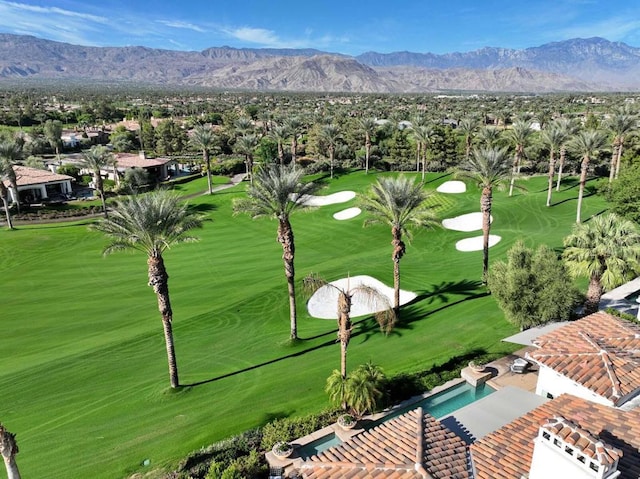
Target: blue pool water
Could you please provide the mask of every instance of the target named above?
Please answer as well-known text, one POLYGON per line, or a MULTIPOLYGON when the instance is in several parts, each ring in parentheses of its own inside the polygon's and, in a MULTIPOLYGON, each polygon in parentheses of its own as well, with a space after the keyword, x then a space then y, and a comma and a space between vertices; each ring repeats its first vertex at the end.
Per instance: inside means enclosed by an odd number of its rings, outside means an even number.
MULTIPOLYGON (((465 382, 451 388, 398 409, 392 412, 372 423, 368 428, 377 426, 388 420, 403 414, 418 407, 422 407, 425 412, 427 412, 436 418, 442 418, 463 407, 487 396, 496 391, 489 386, 483 384, 476 388, 465 382)), ((331 447, 342 444, 342 442, 333 432, 299 448, 298 453, 300 457, 307 458, 317 454, 331 447)))

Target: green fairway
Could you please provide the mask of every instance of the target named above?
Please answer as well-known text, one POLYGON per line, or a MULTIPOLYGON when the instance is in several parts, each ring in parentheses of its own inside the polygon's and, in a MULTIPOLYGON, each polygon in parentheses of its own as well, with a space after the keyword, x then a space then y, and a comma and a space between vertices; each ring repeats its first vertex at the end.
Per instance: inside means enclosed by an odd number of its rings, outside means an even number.
MULTIPOLYGON (((179 391, 170 391, 162 327, 154 293, 147 283, 146 257, 136 252, 100 256, 107 239, 82 223, 19 226, 16 231, 0 230, 0 272, 2 276, 2 332, 0 343, 0 421, 16 434, 20 452, 16 459, 24 478, 121 478, 137 472, 174 464, 192 450, 278 417, 311 413, 330 405, 323 390, 326 378, 339 364, 339 346, 336 342, 336 321, 311 318, 306 312, 304 299, 298 287, 299 342, 290 345, 288 299, 280 246, 276 239, 277 221, 232 215, 231 199, 242 196, 246 183, 213 194, 191 198, 190 204, 212 220, 193 232, 201 241, 180 245, 164 253, 174 314, 174 334, 181 384, 190 385, 179 391)), ((402 308, 399 324, 387 338, 381 334, 372 318, 357 318, 349 350, 349 370, 370 359, 389 375, 421 370, 473 350, 507 353, 515 347, 499 340, 516 332, 481 286, 482 252, 459 252, 454 248, 457 240, 482 234, 450 231, 439 228, 417 231, 400 264, 402 288, 419 293, 416 301, 402 308)), ((331 215, 356 204, 357 200, 296 213, 291 218, 296 240, 296 271, 298 283, 312 270, 329 280, 366 273, 392 286, 391 235, 388 226, 363 227, 364 215, 338 222, 331 215)), ((522 184, 528 189, 509 198, 504 191, 494 193, 492 234, 500 235, 503 240, 491 249, 491 262, 504 257, 507 251, 519 238, 531 246, 543 243, 559 249, 575 221, 577 184, 571 179, 554 195, 552 208, 545 208, 547 178, 538 177, 522 184)), ((441 219, 479 210, 480 191, 471 184, 465 194, 436 194, 430 199, 441 219)), ((332 179, 320 194, 351 190, 362 193, 377 175, 358 172, 332 179)), ((608 208, 603 198, 593 195, 584 198, 583 219, 608 208)), ((182 195, 206 190, 206 179, 199 178, 196 185, 177 185, 182 195)), ((430 173, 426 187, 432 191, 451 176, 430 173)))

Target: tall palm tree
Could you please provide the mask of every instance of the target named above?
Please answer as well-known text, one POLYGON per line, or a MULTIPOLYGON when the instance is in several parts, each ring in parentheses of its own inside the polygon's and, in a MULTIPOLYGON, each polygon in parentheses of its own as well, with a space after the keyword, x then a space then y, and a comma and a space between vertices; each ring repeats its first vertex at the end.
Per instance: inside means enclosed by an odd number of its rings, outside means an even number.
POLYGON ((497 128, 493 126, 484 126, 478 130, 477 138, 479 143, 486 148, 491 148, 496 147, 501 137, 501 131, 497 128))
POLYGON ((585 276, 589 278, 589 283, 585 305, 585 313, 589 314, 598 311, 600 299, 604 291, 612 289, 637 275, 640 270, 640 233, 637 227, 633 222, 619 217, 614 214, 609 214, 605 216, 598 216, 585 223, 574 225, 572 233, 564 239, 565 250, 562 254, 570 273, 575 276, 585 276))
POLYGON ((376 122, 373 118, 365 117, 358 120, 358 128, 360 132, 364 134, 365 144, 365 173, 368 174, 369 168, 370 159, 372 143, 372 138, 375 134, 378 126, 376 122))
POLYGON ((480 207, 482 215, 483 245, 483 271, 482 280, 486 284, 488 272, 489 254, 489 239, 491 223, 491 213, 493 197, 493 190, 502 187, 506 181, 510 178, 510 168, 508 164, 506 147, 502 149, 492 148, 481 148, 473 151, 472 155, 467 162, 462 164, 459 171, 457 172, 457 176, 470 179, 476 183, 481 189, 480 207))
POLYGON ((399 264, 406 251, 406 246, 402 239, 404 234, 410 239, 412 226, 418 227, 432 225, 435 221, 434 216, 426 202, 429 195, 423 190, 423 185, 405 176, 399 176, 395 178, 387 177, 381 177, 372 186, 369 194, 362 198, 362 207, 370 213, 371 217, 365 221, 365 225, 376 224, 386 224, 391 227, 393 251, 392 256, 394 267, 394 310, 397 317, 399 312, 400 302, 400 271, 399 264))
POLYGON ((305 172, 301 169, 296 169, 294 163, 289 166, 268 165, 257 172, 255 180, 247 189, 248 199, 234 201, 234 210, 235 214, 244 212, 248 213, 254 218, 267 216, 278 219, 277 241, 282 245, 285 274, 287 280, 290 310, 290 337, 293 341, 298 338, 297 331, 296 299, 295 292, 295 270, 294 266, 295 252, 294 234, 290 221, 290 215, 296 210, 302 207, 302 203, 295 201, 296 198, 311 194, 317 190, 317 185, 313 183, 303 183, 302 178, 305 172))
POLYGON ((5 212, 6 219, 8 228, 13 230, 13 226, 11 218, 11 214, 9 206, 9 195, 8 190, 4 184, 4 175, 0 175, 0 197, 2 201, 5 212))
POLYGON ((606 137, 600 130, 582 130, 568 143, 568 147, 577 154, 582 157, 581 166, 581 170, 577 208, 576 222, 581 223, 581 211, 582 203, 589 165, 592 158, 598 154, 601 149, 606 145, 606 137))
POLYGON ((566 157, 567 144, 576 133, 578 129, 576 122, 566 118, 559 118, 554 122, 564 138, 564 139, 560 147, 560 157, 558 167, 558 174, 557 178, 556 191, 559 191, 566 157))
POLYGON ((425 176, 428 152, 430 146, 435 135, 435 130, 432 124, 426 124, 424 125, 420 125, 412 128, 412 134, 418 145, 418 161, 422 166, 422 181, 425 181, 425 176))
POLYGON ((284 123, 288 129, 290 134, 291 140, 291 161, 294 165, 296 164, 297 152, 298 140, 302 132, 303 124, 299 117, 289 117, 284 123))
POLYGON ((472 144, 474 135, 478 130, 479 123, 476 118, 470 117, 465 117, 458 122, 457 129, 463 135, 465 142, 465 159, 468 159, 471 153, 472 144))
POLYGON ((341 365, 340 372, 343 380, 347 380, 347 349, 352 333, 351 308, 354 295, 359 295, 364 302, 381 307, 374 307, 377 311, 374 316, 382 331, 387 334, 391 331, 396 319, 395 312, 389 305, 387 297, 374 288, 361 284, 352 285, 348 281, 346 287, 341 287, 331 283, 314 274, 310 274, 303 281, 306 293, 313 293, 324 287, 333 289, 338 293, 337 306, 338 340, 341 345, 341 365))
POLYGON ((216 144, 217 139, 212 129, 203 125, 199 125, 194 128, 190 141, 194 147, 202 151, 203 161, 207 171, 208 193, 210 196, 213 192, 210 159, 210 154, 216 144))
POLYGON ((92 227, 104 233, 111 240, 102 253, 106 255, 120 250, 131 249, 141 251, 147 255, 149 285, 157 295, 158 307, 161 315, 168 360, 170 384, 173 389, 179 386, 179 378, 174 346, 172 327, 173 314, 170 302, 168 283, 169 277, 166 270, 163 255, 164 251, 175 244, 197 240, 186 234, 189 230, 201 227, 203 221, 202 217, 189 211, 186 204, 180 202, 178 195, 165 191, 158 191, 147 194, 133 196, 117 202, 109 218, 100 221, 92 227))
POLYGON ((329 155, 330 167, 330 178, 333 178, 334 165, 335 153, 337 147, 341 139, 341 133, 339 128, 336 124, 330 123, 332 124, 323 125, 320 134, 321 139, 325 142, 329 155))
POLYGON ((17 208, 17 212, 20 213, 20 204, 17 181, 17 176, 14 167, 22 156, 22 149, 20 143, 14 140, 0 142, 0 175, 8 180, 12 190, 14 202, 17 208))
POLYGON ((609 181, 610 183, 616 178, 618 178, 621 158, 624 145, 630 136, 634 134, 637 127, 637 116, 622 111, 616 113, 610 117, 606 123, 606 127, 610 132, 612 136, 612 156, 611 160, 609 181))
POLYGON ((254 125, 251 119, 247 117, 238 117, 234 122, 234 126, 235 130, 238 134, 242 136, 247 135, 252 133, 254 129, 254 125))
POLYGON ((514 148, 514 157, 509 190, 509 196, 512 196, 516 175, 520 173, 521 163, 525 153, 525 147, 527 146, 529 139, 533 132, 530 121, 517 120, 507 132, 507 138, 514 148))
POLYGON ((60 154, 59 150, 63 128, 62 123, 58 120, 46 120, 44 127, 44 133, 47 140, 55 151, 57 159, 60 160, 60 154))
POLYGON ((551 123, 548 127, 541 131, 540 137, 542 142, 549 150, 548 188, 546 206, 550 207, 551 201, 555 172, 556 160, 556 152, 558 152, 566 140, 563 130, 553 123, 551 123))
POLYGON ((20 479, 21 477, 15 458, 16 455, 19 451, 15 438, 15 434, 9 432, 0 422, 0 454, 3 458, 7 474, 7 479, 20 479))
POLYGON ((277 148, 279 161, 280 165, 284 165, 284 142, 290 137, 290 133, 289 128, 285 125, 277 125, 269 131, 269 135, 277 144, 277 148))
POLYGON ((83 153, 82 166, 90 170, 91 170, 96 188, 97 189, 101 199, 104 217, 108 217, 105 194, 103 177, 101 172, 109 166, 113 165, 115 161, 115 157, 105 146, 99 145, 93 146, 87 151, 83 153))
POLYGON ((244 155, 245 157, 246 173, 252 183, 253 181, 253 156, 256 148, 258 144, 258 140, 255 134, 248 134, 242 136, 236 141, 235 146, 236 152, 244 155))

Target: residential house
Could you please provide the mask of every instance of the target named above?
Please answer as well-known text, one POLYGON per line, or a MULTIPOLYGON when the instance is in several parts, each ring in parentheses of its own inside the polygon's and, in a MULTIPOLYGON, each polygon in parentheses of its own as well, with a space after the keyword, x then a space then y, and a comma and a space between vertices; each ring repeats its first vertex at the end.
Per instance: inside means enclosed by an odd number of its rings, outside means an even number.
POLYGON ((71 182, 75 180, 73 177, 44 170, 18 165, 14 165, 13 167, 17 180, 17 192, 15 192, 7 180, 4 181, 5 186, 8 188, 11 200, 15 202, 19 196, 21 203, 36 203, 43 200, 60 198, 72 194, 72 189, 71 182))
MULTIPOLYGON (((115 155, 116 163, 116 169, 121 177, 125 174, 126 170, 134 168, 142 168, 148 171, 151 178, 154 178, 160 181, 164 180, 175 172, 176 161, 168 158, 147 158, 142 150, 139 154, 123 153, 118 153, 115 155)), ((109 167, 101 172, 108 179, 114 179, 114 169, 109 167)))

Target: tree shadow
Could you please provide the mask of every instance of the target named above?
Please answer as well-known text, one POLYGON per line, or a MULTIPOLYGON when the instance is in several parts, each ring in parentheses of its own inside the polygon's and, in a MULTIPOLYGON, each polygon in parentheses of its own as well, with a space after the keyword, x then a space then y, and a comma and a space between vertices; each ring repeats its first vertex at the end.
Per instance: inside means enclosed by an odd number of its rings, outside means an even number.
POLYGON ((439 176, 424 183, 425 185, 428 184, 436 182, 444 178, 452 176, 451 175, 451 173, 444 173, 439 176))
MULTIPOLYGON (((551 207, 563 204, 564 203, 572 201, 576 201, 579 199, 576 197, 571 197, 573 198, 568 198, 558 202, 554 203, 551 204, 551 207)), ((596 192, 594 191, 585 191, 585 194, 583 194, 583 199, 586 198, 590 197, 596 194, 596 192)))
POLYGON ((187 210, 192 213, 204 213, 214 211, 215 211, 219 208, 215 205, 210 203, 201 203, 197 204, 187 204, 187 210))

